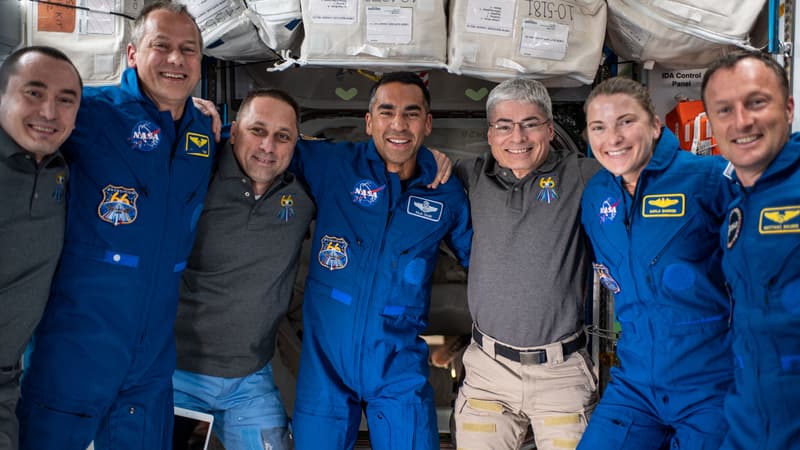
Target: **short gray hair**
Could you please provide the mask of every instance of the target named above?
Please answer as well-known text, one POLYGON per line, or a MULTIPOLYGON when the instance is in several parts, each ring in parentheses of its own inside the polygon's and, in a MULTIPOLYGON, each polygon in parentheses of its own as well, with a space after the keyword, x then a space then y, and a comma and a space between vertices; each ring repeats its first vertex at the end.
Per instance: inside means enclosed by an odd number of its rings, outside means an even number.
POLYGON ((493 88, 488 97, 486 103, 486 109, 487 119, 491 116, 497 104, 506 101, 516 101, 532 103, 536 105, 545 113, 547 120, 553 121, 552 106, 551 99, 545 86, 540 82, 536 80, 528 78, 515 78, 504 81, 493 88))
POLYGON ((144 34, 144 26, 148 15, 152 12, 158 10, 165 10, 175 14, 182 14, 191 19, 194 24, 197 31, 199 41, 199 45, 202 50, 203 42, 202 33, 193 15, 188 10, 186 5, 169 0, 159 0, 148 4, 144 7, 135 21, 132 28, 130 41, 134 46, 138 47, 144 34))

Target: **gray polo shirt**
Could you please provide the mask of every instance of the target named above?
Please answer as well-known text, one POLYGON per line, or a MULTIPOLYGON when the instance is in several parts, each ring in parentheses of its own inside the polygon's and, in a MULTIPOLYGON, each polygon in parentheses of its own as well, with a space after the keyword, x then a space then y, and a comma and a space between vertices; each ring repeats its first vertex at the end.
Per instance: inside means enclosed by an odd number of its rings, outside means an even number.
POLYGON ((501 342, 520 347, 532 347, 555 342, 573 333, 581 327, 584 315, 584 302, 589 288, 590 272, 590 246, 581 226, 580 215, 581 196, 587 182, 601 167, 596 161, 580 155, 550 148, 547 161, 519 181, 510 170, 499 166, 489 152, 478 158, 458 162, 454 171, 468 189, 474 231, 468 279, 468 303, 473 319, 481 330, 501 342))
POLYGON ((68 178, 68 169, 65 161, 59 152, 44 158, 41 164, 37 165, 34 156, 20 147, 0 128, 0 196, 3 200, 0 209, 0 367, 13 366, 19 359, 34 329, 41 317, 49 295, 51 282, 63 244, 66 210, 65 196, 68 178))
POLYGON ((242 172, 229 144, 220 156, 218 169, 212 178, 203 212, 199 220, 197 237, 181 283, 179 308, 175 327, 178 369, 207 375, 230 378, 249 375, 264 367, 273 355, 277 327, 288 306, 296 273, 299 251, 315 212, 315 206, 302 184, 290 173, 286 173, 257 201, 251 189, 251 180, 242 172))

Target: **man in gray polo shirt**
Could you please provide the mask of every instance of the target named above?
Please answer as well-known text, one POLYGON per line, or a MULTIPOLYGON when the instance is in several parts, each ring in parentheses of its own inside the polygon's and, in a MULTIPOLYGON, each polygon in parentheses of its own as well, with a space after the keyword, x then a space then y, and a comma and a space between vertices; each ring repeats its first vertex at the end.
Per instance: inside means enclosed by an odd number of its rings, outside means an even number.
POLYGON ((81 96, 82 81, 77 69, 61 51, 47 47, 27 47, 12 53, 0 67, 0 195, 3 199, 3 206, 0 210, 0 322, 0 450, 17 449, 18 427, 15 411, 19 393, 20 358, 42 313, 49 294, 51 280, 62 248, 66 211, 65 194, 68 172, 66 163, 58 149, 73 130, 81 96))
POLYGON ((589 246, 580 223, 580 199, 586 183, 600 167, 595 161, 550 146, 554 133, 551 101, 545 87, 536 80, 512 79, 495 86, 487 100, 488 138, 492 152, 475 159, 456 162, 455 173, 468 189, 474 232, 468 282, 468 301, 473 320, 473 339, 463 358, 466 374, 455 405, 456 436, 460 449, 516 449, 523 442, 528 425, 532 425, 538 450, 576 448, 596 401, 596 385, 581 326, 590 278, 589 246))
POLYGON ((305 189, 287 169, 298 137, 299 106, 289 95, 280 90, 254 90, 244 99, 231 129, 230 145, 221 153, 198 224, 197 238, 182 279, 180 301, 175 329, 177 348, 177 369, 173 377, 175 405, 212 414, 215 418, 214 431, 228 450, 264 449, 289 450, 287 418, 268 363, 273 354, 277 327, 288 306, 295 275, 300 248, 315 212, 315 206, 305 189))

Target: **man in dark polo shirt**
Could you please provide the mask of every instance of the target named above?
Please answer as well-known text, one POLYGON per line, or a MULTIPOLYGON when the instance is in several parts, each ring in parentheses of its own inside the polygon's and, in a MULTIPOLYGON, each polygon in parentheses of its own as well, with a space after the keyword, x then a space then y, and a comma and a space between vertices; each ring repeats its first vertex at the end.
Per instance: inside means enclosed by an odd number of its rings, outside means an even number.
POLYGON ((14 412, 19 394, 20 358, 42 313, 48 297, 51 280, 62 248, 66 212, 65 199, 68 168, 58 149, 73 130, 81 96, 82 83, 79 73, 65 54, 51 47, 27 47, 12 53, 0 67, 0 195, 3 199, 0 218, 0 450, 17 449, 18 423, 14 412))
POLYGON ((537 450, 574 448, 580 439, 596 400, 595 383, 582 326, 583 308, 590 281, 589 246, 580 222, 580 201, 586 182, 601 168, 596 161, 550 146, 554 133, 551 101, 545 87, 536 80, 512 79, 495 86, 487 99, 488 136, 491 152, 475 159, 457 162, 455 173, 468 190, 474 232, 468 282, 468 301, 473 320, 473 340, 463 356, 466 376, 456 402, 456 432, 459 445, 485 449, 515 449, 523 440, 529 424, 534 430, 537 450))
POLYGON ((214 414, 214 431, 228 450, 270 449, 289 450, 287 419, 269 364, 274 350, 277 325, 287 309, 295 276, 300 248, 315 212, 315 206, 304 187, 288 170, 298 136, 299 106, 289 95, 279 90, 254 90, 242 102, 236 121, 232 123, 230 145, 221 153, 198 225, 197 239, 182 279, 180 300, 175 330, 177 345, 177 369, 173 377, 175 405, 214 414))

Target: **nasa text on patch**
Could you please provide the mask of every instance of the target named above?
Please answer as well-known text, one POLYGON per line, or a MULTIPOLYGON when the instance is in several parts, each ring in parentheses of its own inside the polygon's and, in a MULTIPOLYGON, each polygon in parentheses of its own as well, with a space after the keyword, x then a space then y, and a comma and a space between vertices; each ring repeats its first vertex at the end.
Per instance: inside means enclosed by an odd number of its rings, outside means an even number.
POLYGON ((759 224, 758 228, 759 234, 773 234, 800 233, 800 205, 791 205, 789 206, 781 206, 765 208, 760 211, 759 218, 759 224))
POLYGON ((207 135, 191 132, 187 132, 186 137, 186 154, 194 156, 209 157, 210 153, 210 141, 207 135))
POLYGON ((410 215, 422 218, 430 221, 437 222, 441 220, 443 209, 443 203, 415 196, 410 196, 408 201, 407 212, 410 215))
POLYGON ((642 216, 648 218, 673 217, 681 217, 685 215, 685 195, 682 193, 674 194, 661 194, 647 195, 643 198, 642 207, 642 216))

